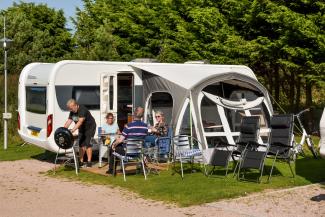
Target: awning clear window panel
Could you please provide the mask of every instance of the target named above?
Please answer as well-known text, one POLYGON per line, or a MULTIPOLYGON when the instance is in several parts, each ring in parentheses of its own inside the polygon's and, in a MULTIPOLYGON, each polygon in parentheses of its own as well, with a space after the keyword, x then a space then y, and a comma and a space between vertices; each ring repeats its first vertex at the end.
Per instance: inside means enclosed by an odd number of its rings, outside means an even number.
POLYGON ((184 114, 182 118, 182 122, 181 122, 179 134, 188 135, 192 136, 196 138, 196 133, 195 126, 193 122, 192 114, 190 104, 189 102, 185 110, 184 114))
POLYGON ((171 122, 172 118, 173 100, 171 95, 167 92, 155 92, 154 94, 153 92, 149 100, 147 108, 147 120, 148 124, 152 125, 152 126, 156 124, 155 114, 159 111, 163 113, 164 115, 164 121, 168 124, 171 122))
POLYGON ((217 110, 217 105, 211 100, 204 96, 201 102, 201 118, 203 126, 205 132, 219 132, 223 131, 223 127, 221 122, 220 117, 217 110))

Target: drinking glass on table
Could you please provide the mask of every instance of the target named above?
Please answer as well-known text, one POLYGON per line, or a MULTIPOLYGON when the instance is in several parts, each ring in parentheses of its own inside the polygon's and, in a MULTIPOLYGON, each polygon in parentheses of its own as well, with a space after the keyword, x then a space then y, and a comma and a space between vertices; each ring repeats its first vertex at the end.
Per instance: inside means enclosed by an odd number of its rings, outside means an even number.
POLYGON ((107 135, 105 141, 105 145, 110 145, 111 144, 111 140, 110 135, 107 135))

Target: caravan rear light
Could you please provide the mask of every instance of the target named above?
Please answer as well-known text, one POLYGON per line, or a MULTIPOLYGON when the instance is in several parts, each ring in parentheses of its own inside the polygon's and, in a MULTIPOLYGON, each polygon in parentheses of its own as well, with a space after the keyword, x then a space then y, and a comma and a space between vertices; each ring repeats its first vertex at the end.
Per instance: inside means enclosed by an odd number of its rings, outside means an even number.
POLYGON ((51 114, 52 115, 48 115, 47 120, 47 137, 49 137, 50 136, 53 129, 53 115, 51 114))
POLYGON ((17 116, 17 129, 20 130, 20 115, 18 111, 17 116))

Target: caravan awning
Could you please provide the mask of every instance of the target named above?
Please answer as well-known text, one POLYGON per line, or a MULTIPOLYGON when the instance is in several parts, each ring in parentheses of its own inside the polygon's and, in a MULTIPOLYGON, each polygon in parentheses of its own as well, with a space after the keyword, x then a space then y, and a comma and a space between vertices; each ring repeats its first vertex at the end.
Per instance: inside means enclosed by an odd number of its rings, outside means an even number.
POLYGON ((255 80, 257 80, 255 74, 251 70, 251 69, 245 66, 239 65, 230 65, 192 64, 168 64, 151 63, 153 64, 130 63, 130 65, 135 71, 139 70, 143 70, 159 76, 180 86, 188 90, 196 85, 212 76, 217 76, 223 74, 234 72, 240 74, 253 78, 255 80))

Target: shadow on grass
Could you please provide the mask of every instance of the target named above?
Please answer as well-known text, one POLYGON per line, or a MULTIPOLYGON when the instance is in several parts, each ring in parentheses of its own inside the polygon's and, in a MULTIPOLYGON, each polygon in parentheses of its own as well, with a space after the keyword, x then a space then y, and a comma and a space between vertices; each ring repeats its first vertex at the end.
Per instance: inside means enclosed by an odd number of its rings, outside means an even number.
MULTIPOLYGON (((214 170, 213 169, 213 166, 208 166, 207 169, 208 175, 205 177, 220 179, 225 179, 232 178, 237 179, 238 171, 238 169, 235 175, 234 172, 234 167, 229 168, 227 176, 226 175, 226 170, 224 167, 220 167, 216 166, 214 170), (213 170, 213 174, 211 172, 213 170)), ((244 178, 237 181, 240 181, 256 183, 258 179, 260 176, 260 171, 257 169, 242 169, 240 172, 240 177, 244 178)), ((197 166, 194 166, 193 171, 192 168, 188 166, 184 166, 183 173, 184 171, 184 177, 194 173, 202 173, 202 176, 205 176, 204 169, 197 166)), ((288 177, 288 174, 284 174, 279 170, 275 167, 274 166, 272 174, 272 177, 280 177, 282 176, 292 178, 291 172, 288 177)), ((265 165, 264 168, 263 174, 261 181, 264 182, 269 175, 271 170, 271 165, 265 165)), ((181 175, 180 165, 177 165, 174 171, 174 175, 181 175)))
POLYGON ((54 163, 56 155, 56 153, 45 150, 43 153, 40 153, 36 155, 32 155, 31 158, 34 159, 41 161, 52 163, 54 163))
MULTIPOLYGON (((260 181, 263 182, 268 183, 267 180, 271 171, 271 165, 265 165, 263 171, 262 178, 261 175, 261 171, 257 169, 245 169, 241 170, 239 176, 240 180, 237 181, 251 182, 255 183, 260 181)), ((282 172, 275 167, 273 169, 271 180, 273 176, 274 177, 285 176, 287 175, 283 175, 282 172)), ((290 177, 292 177, 291 175, 290 177)))
POLYGON ((300 176, 313 183, 320 182, 324 182, 325 180, 325 160, 323 159, 315 159, 311 157, 306 157, 304 158, 300 158, 296 160, 296 175, 300 176))

